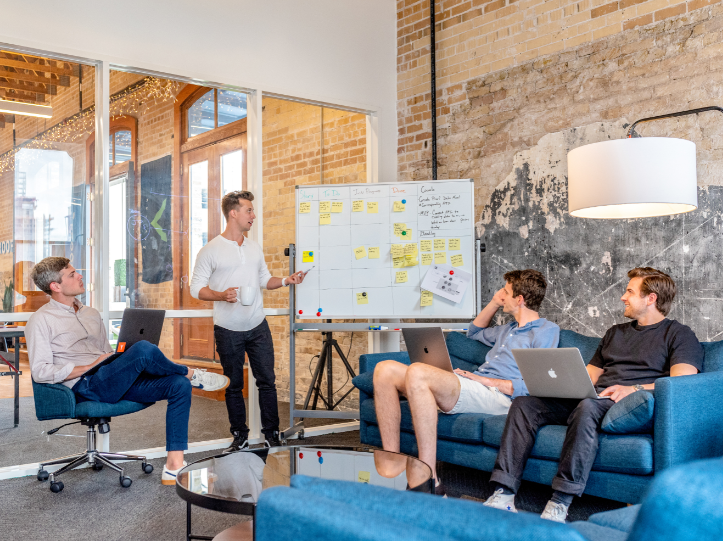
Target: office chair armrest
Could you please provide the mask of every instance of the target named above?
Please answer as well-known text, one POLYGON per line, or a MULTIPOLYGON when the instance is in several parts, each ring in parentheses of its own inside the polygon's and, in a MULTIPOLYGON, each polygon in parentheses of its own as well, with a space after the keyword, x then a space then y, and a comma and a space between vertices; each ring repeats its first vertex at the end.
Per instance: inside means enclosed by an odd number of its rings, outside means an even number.
POLYGON ((61 384, 41 384, 33 381, 33 385, 34 399, 37 419, 41 421, 47 420, 75 418, 75 412, 76 400, 73 391, 69 388, 61 384))

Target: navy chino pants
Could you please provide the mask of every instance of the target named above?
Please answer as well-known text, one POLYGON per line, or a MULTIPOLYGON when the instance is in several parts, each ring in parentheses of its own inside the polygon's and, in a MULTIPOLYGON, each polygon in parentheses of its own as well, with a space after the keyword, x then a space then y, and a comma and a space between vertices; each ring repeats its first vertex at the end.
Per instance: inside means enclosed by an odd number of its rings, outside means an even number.
POLYGON ((72 389, 75 394, 85 400, 115 404, 121 400, 126 400, 143 403, 151 403, 163 400, 168 400, 166 419, 166 451, 188 450, 188 425, 191 403, 192 387, 187 377, 188 367, 174 363, 165 357, 158 347, 146 341, 141 341, 130 347, 126 352, 113 354, 91 375, 83 375, 72 389))

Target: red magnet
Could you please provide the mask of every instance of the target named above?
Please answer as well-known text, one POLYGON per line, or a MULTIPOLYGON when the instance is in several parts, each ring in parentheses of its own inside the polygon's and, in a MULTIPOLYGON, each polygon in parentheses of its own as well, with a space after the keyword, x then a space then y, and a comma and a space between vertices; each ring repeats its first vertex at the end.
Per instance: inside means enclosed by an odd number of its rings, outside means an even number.
POLYGON ((303 453, 299 453, 299 458, 301 459, 305 458, 304 457, 303 453))
POLYGON ((303 314, 303 310, 299 310, 299 314, 303 314))
POLYGON ((322 456, 322 452, 320 451, 318 451, 317 454, 318 457, 321 457, 322 456))
POLYGON ((454 273, 453 269, 452 271, 451 269, 449 272, 450 275, 453 275, 454 273))

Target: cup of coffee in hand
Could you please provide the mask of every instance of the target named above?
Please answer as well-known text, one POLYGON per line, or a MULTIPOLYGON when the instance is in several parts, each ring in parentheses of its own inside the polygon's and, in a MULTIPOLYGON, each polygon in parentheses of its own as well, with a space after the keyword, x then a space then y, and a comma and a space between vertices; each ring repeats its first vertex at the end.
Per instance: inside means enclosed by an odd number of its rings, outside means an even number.
POLYGON ((249 306, 253 304, 255 299, 256 293, 256 287, 252 286, 240 286, 239 289, 241 304, 245 306, 249 306))

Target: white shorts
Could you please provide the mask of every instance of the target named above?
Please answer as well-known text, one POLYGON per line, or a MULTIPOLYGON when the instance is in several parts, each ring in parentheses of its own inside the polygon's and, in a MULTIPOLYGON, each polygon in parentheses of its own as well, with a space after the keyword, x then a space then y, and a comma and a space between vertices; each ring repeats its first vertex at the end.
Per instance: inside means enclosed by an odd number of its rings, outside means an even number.
POLYGON ((502 415, 507 414, 511 405, 512 399, 494 387, 488 387, 480 383, 456 374, 461 383, 460 394, 457 402, 453 408, 449 411, 444 413, 452 415, 462 413, 485 413, 495 415, 502 415))

